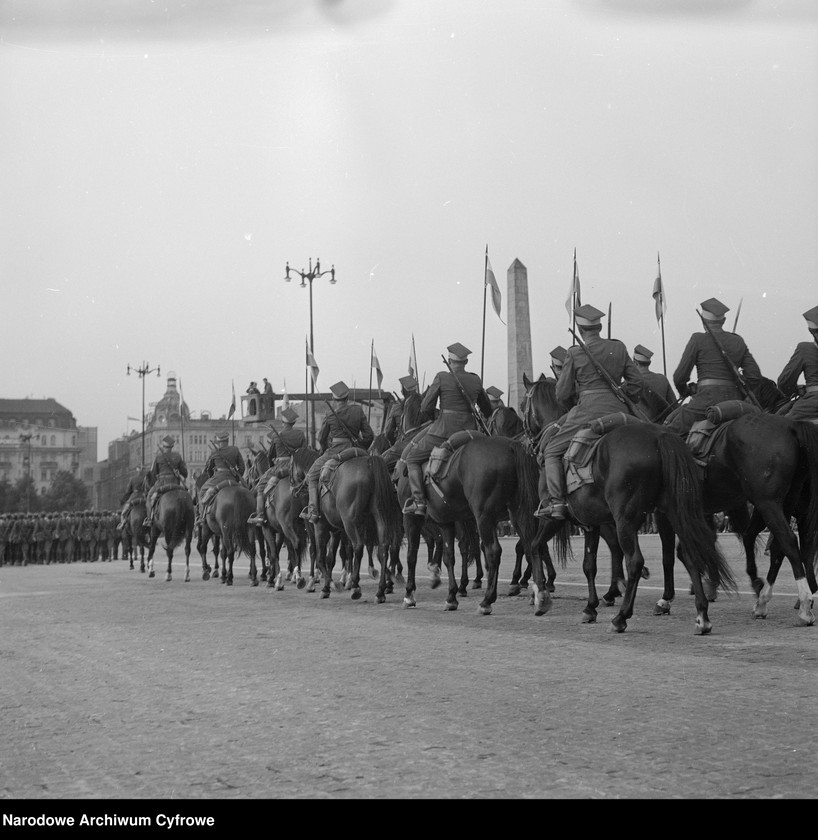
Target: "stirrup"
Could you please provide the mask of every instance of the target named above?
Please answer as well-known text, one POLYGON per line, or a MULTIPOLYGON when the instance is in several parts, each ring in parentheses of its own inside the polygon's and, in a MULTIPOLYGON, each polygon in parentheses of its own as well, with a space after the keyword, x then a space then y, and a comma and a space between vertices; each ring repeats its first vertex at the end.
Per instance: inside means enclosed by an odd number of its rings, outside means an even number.
POLYGON ((552 501, 547 503, 543 500, 540 504, 534 516, 538 518, 549 518, 557 520, 564 520, 567 516, 567 506, 564 502, 558 501, 552 501))
POLYGON ((248 518, 247 523, 253 525, 257 525, 259 526, 267 523, 266 517, 262 514, 253 514, 248 518))
POLYGON ((145 518, 142 524, 143 528, 151 528, 151 521, 147 518, 145 518))
POLYGON ((408 515, 426 516, 426 505, 416 502, 412 497, 405 502, 402 513, 408 515))

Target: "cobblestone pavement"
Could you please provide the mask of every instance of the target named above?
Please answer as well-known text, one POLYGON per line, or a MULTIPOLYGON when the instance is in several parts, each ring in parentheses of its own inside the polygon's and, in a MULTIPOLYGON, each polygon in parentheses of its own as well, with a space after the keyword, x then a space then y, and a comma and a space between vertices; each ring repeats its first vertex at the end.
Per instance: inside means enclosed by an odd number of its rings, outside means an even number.
POLYGON ((751 618, 753 602, 733 535, 722 535, 719 542, 734 564, 741 591, 711 604, 712 635, 694 636, 695 613, 682 568, 677 570, 677 597, 670 616, 653 617, 652 610, 661 588, 658 537, 642 538, 652 577, 640 585, 635 614, 624 634, 610 632, 611 608, 601 608, 598 624, 580 624, 586 588, 580 566, 581 546, 567 568, 559 570, 553 610, 536 618, 527 595, 507 596, 514 542, 504 540, 500 596, 491 617, 476 614, 480 592, 471 590, 456 612, 444 612, 445 587, 431 590, 423 559, 416 609, 404 610, 400 588, 380 606, 375 601, 375 583, 366 576, 359 602, 341 590, 326 600, 288 583, 284 592, 250 584, 244 559, 238 560, 235 586, 204 580, 193 557, 191 582, 183 582, 183 564, 176 560, 172 582, 128 569, 126 562, 0 568, 0 799, 534 798, 814 798, 816 745, 815 698, 818 681, 818 627, 797 627, 793 575, 785 566, 766 621, 751 618))

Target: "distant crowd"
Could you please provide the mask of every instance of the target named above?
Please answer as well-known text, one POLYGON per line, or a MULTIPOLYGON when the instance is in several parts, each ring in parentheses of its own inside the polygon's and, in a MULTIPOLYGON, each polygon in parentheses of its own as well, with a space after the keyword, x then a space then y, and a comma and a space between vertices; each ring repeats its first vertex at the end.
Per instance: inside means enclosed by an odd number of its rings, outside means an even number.
POLYGON ((117 530, 120 513, 112 511, 83 510, 77 511, 22 513, 0 513, 0 566, 82 562, 108 562, 119 559, 120 548, 124 551, 121 532, 117 530))

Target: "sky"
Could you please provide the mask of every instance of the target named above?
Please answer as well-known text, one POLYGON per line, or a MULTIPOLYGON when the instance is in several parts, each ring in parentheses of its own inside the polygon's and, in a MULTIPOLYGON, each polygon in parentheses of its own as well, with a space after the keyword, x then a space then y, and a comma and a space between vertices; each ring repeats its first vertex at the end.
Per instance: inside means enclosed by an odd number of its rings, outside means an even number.
POLYGON ((399 392, 414 338, 422 385, 432 381, 448 345, 458 341, 473 350, 468 368, 507 392, 506 272, 516 259, 527 267, 534 376, 548 370, 550 349, 571 344, 566 304, 576 250, 582 300, 611 315, 611 336, 654 350, 653 370, 672 372, 691 333, 701 329, 696 310, 710 296, 723 300, 765 375, 776 379, 798 341, 810 339, 802 313, 818 303, 818 7, 810 0, 120 0, 0 0, 0 283, 2 308, 0 397, 54 398, 72 411, 79 425, 98 427, 100 460, 111 440, 139 429, 143 383, 148 405, 163 397, 168 372, 175 371, 192 414, 226 415, 232 396, 266 375, 276 391, 306 391, 305 349, 310 327, 310 287, 285 281, 285 269, 336 268, 312 283, 314 347, 321 391, 338 381, 369 388, 373 345, 388 389, 399 392), (483 302, 486 249, 502 293, 501 319, 483 302), (662 331, 651 296, 659 259, 667 305, 662 331), (127 368, 161 368, 142 381, 127 368))

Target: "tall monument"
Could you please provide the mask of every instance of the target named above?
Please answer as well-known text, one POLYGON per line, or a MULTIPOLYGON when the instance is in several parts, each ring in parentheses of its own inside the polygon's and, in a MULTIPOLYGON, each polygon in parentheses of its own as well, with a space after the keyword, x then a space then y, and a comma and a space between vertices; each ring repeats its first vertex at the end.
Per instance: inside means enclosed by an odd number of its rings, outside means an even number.
POLYGON ((507 338, 508 384, 508 398, 506 404, 519 412, 525 392, 523 373, 525 372, 530 379, 534 380, 530 322, 529 299, 526 268, 516 257, 507 272, 507 315, 508 319, 507 338))

